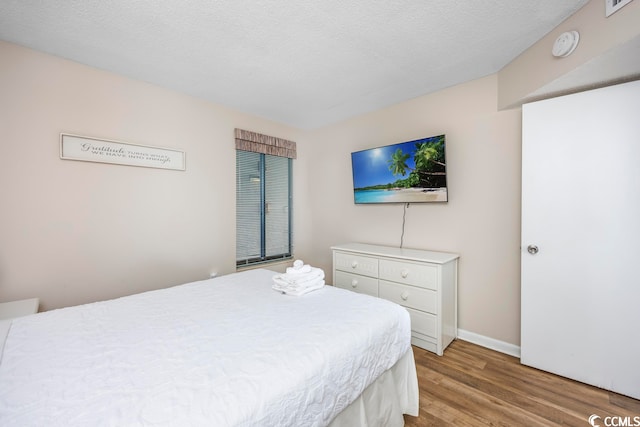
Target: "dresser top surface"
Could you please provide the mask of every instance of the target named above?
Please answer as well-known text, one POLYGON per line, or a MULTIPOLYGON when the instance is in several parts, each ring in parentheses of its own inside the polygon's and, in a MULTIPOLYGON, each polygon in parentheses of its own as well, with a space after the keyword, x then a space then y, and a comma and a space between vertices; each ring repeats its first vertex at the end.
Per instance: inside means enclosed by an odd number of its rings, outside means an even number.
POLYGON ((32 299, 27 299, 16 301, 0 303, 0 320, 12 319, 13 318, 37 313, 39 305, 39 298, 30 298, 32 299))
POLYGON ((351 252, 375 256, 381 256, 406 260, 410 260, 442 264, 458 259, 460 255, 453 253, 404 248, 358 243, 348 243, 346 244, 334 245, 330 249, 346 252, 351 252))

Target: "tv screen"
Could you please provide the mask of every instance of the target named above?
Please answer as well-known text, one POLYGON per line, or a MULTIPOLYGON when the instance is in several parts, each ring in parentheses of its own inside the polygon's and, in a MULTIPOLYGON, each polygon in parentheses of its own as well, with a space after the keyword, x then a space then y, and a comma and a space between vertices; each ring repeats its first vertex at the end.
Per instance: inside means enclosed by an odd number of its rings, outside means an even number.
POLYGON ((355 204, 397 203, 448 202, 446 171, 445 146, 445 134, 356 152, 351 154, 353 177, 354 198, 355 204))

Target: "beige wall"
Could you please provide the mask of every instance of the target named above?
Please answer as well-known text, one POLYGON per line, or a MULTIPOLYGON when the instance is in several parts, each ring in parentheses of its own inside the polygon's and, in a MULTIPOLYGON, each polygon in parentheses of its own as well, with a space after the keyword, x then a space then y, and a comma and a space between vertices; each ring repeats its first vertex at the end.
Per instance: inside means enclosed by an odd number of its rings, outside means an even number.
MULTIPOLYGON (((444 133, 447 139, 447 155, 450 202, 442 205, 412 205, 407 211, 404 244, 408 247, 457 252, 461 255, 459 274, 459 327, 467 331, 516 345, 520 343, 520 236, 521 112, 519 108, 503 109, 520 105, 532 94, 579 69, 590 85, 597 86, 608 82, 598 80, 599 76, 622 77, 634 74, 635 70, 615 69, 602 73, 589 65, 640 34, 640 2, 632 2, 610 17, 604 18, 604 2, 593 0, 495 75, 428 95, 311 133, 309 151, 314 160, 310 167, 310 183, 313 190, 312 208, 314 233, 312 258, 328 271, 331 267, 330 245, 351 241, 367 242, 396 246, 400 245, 403 205, 375 206, 353 204, 350 157, 352 151, 444 133), (567 30, 579 30, 581 37, 579 48, 568 58, 554 59, 550 52, 555 37, 567 30)), ((572 88, 571 78, 561 80, 565 88, 572 88)))
POLYGON ((520 306, 520 160, 521 122, 519 110, 497 112, 497 77, 493 75, 406 102, 312 133, 309 137, 308 153, 314 160, 309 166, 310 181, 313 194, 311 209, 313 213, 313 252, 308 255, 325 270, 332 271, 330 245, 353 241, 399 246, 401 236, 403 205, 354 205, 353 197, 350 152, 445 133, 450 202, 443 204, 414 204, 407 208, 404 247, 456 252, 461 255, 459 267, 459 328, 514 344, 519 344, 520 306))
POLYGON ((520 310, 520 109, 498 111, 504 106, 517 105, 530 94, 638 34, 637 20, 640 1, 632 2, 605 22, 601 2, 593 1, 498 73, 316 131, 301 131, 163 89, 0 41, 0 132, 3 166, 0 171, 0 301, 39 296, 45 309, 104 299, 206 278, 212 270, 222 274, 234 271, 235 203, 233 128, 239 127, 297 141, 299 157, 294 163, 294 254, 331 272, 331 244, 353 241, 400 245, 403 205, 357 206, 353 204, 350 155, 353 151, 442 133, 446 133, 450 203, 413 205, 406 211, 405 247, 460 252, 459 325, 462 329, 518 345, 520 310), (59 132, 65 132, 185 150, 188 170, 182 172, 59 160, 59 132), (550 43, 562 31, 579 28, 582 38, 578 51, 561 61, 550 58, 550 43), (615 28, 614 34, 598 34, 615 28))
POLYGON ((640 1, 633 1, 608 17, 605 17, 605 5, 603 0, 592 0, 582 8, 537 42, 499 72, 499 90, 498 107, 501 109, 514 107, 530 100, 542 98, 535 93, 549 83, 559 80, 565 89, 561 93, 571 93, 573 88, 584 89, 636 78, 640 72, 639 62, 623 58, 627 55, 637 56, 639 51, 635 47, 640 36, 640 1), (563 58, 555 58, 551 53, 552 46, 557 37, 564 32, 575 30, 581 35, 578 46, 570 56, 563 58), (587 76, 584 81, 574 84, 573 79, 564 77, 576 70, 581 70, 582 75, 587 76), (619 69, 612 73, 608 68, 612 63, 616 65, 625 64, 629 69, 619 69), (609 54, 609 64, 591 61, 609 54), (617 47, 629 43, 629 50, 616 51, 617 47), (630 43, 635 40, 635 44, 630 43))
MULTIPOLYGON (((40 296, 43 310, 118 296, 209 277, 210 272, 228 273, 235 270, 235 167, 234 128, 238 127, 299 141, 299 131, 173 92, 0 41, 0 130, 2 161, 0 173, 0 301, 40 296), (187 168, 185 172, 63 160, 59 159, 59 136, 62 132, 178 149, 186 152, 187 168)), ((299 194, 306 184, 304 144, 299 144, 299 156, 294 167, 296 189, 294 209, 300 214, 294 231, 298 241, 305 241, 305 194, 299 194)))

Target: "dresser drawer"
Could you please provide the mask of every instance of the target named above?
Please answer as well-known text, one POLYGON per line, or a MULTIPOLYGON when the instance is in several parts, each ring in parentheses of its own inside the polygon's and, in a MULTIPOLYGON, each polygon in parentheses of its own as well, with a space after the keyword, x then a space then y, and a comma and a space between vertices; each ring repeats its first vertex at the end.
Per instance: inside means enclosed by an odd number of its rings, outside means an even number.
POLYGON ((377 297, 378 295, 378 280, 375 278, 348 273, 340 271, 335 271, 335 281, 334 286, 377 297))
POLYGON ((435 314, 437 314, 437 293, 431 290, 379 280, 379 295, 380 297, 394 302, 403 306, 435 314))
POLYGON ((333 278, 335 286, 386 299, 405 307, 410 314, 411 322, 411 340, 412 344, 440 355, 457 335, 457 276, 458 254, 392 247, 359 243, 348 243, 340 245, 332 246, 333 256, 333 278))
POLYGON ((438 280, 437 267, 433 265, 418 264, 406 262, 381 259, 379 262, 379 275, 380 279, 436 290, 438 289, 438 280))
POLYGON ((408 313, 409 311, 411 322, 411 327, 412 331, 431 337, 436 337, 437 325, 437 318, 435 315, 407 308, 408 313))
POLYGON ((373 277, 378 277, 378 259, 349 253, 340 252, 336 252, 334 257, 335 269, 361 275, 373 277))

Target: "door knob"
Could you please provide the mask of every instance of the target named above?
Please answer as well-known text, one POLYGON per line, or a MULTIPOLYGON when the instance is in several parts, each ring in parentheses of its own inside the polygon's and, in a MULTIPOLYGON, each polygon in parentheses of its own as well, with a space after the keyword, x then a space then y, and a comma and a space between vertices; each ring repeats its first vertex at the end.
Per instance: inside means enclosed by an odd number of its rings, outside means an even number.
POLYGON ((530 245, 527 247, 527 251, 531 254, 534 255, 538 253, 539 252, 539 248, 535 245, 530 245))

